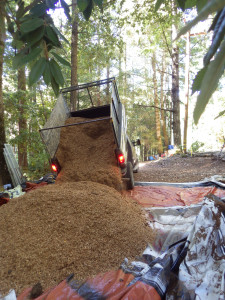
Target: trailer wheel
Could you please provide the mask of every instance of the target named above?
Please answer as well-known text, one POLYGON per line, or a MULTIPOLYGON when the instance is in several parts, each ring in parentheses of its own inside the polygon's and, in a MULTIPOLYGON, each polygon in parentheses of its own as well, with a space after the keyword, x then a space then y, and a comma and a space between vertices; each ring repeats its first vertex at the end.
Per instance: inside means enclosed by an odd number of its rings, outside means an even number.
POLYGON ((128 162, 127 165, 127 171, 125 177, 129 179, 127 182, 127 189, 130 190, 134 188, 134 180, 133 171, 133 167, 131 162, 128 162))

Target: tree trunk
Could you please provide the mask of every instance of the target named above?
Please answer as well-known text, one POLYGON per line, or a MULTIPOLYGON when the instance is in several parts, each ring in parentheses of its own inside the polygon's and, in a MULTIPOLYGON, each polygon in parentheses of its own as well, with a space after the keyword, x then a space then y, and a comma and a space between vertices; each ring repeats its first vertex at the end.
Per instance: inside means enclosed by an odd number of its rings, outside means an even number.
POLYGON ((168 137, 166 125, 166 114, 163 108, 165 108, 164 97, 164 78, 165 70, 164 57, 165 57, 163 54, 162 59, 162 63, 161 80, 161 90, 160 95, 161 109, 162 107, 161 114, 162 128, 163 132, 164 142, 165 150, 169 149, 168 148, 168 137))
MULTIPOLYGON (((160 110, 156 108, 155 109, 155 115, 156 129, 157 147, 158 153, 160 156, 163 152, 162 142, 161 135, 160 117, 160 110)), ((158 107, 159 105, 157 87, 156 69, 156 60, 155 53, 153 53, 152 62, 153 75, 154 93, 154 103, 155 107, 158 107)))
MULTIPOLYGON (((173 116, 173 127, 174 143, 179 149, 181 146, 181 139, 180 118, 180 109, 179 88, 179 48, 176 42, 176 40, 172 45, 172 95, 173 111, 174 109, 173 116)), ((172 41, 174 41, 174 40, 177 35, 177 29, 174 21, 172 25, 172 41)), ((172 2, 172 12, 175 19, 177 12, 177 10, 176 5, 174 0, 172 2)))
POLYGON ((0 1, 0 186, 11 182, 10 176, 7 167, 4 157, 3 151, 4 147, 4 145, 6 142, 5 130, 4 119, 4 114, 3 93, 3 84, 2 80, 3 76, 3 58, 5 47, 5 1, 0 1))
POLYGON ((188 114, 189 96, 189 80, 190 62, 190 31, 188 31, 186 35, 186 53, 185 72, 185 112, 184 125, 184 129, 183 148, 185 154, 187 151, 187 139, 188 121, 188 114))
MULTIPOLYGON (((78 78, 77 71, 78 61, 77 57, 78 53, 78 17, 77 4, 77 0, 72 0, 72 27, 71 46, 71 86, 74 86, 78 85, 78 78)), ((77 97, 78 99, 77 91, 72 91, 71 94, 70 99, 72 111, 77 109, 77 97)))
MULTIPOLYGON (((111 84, 107 83, 106 93, 107 103, 109 104, 111 99, 109 98, 111 98, 110 95, 110 85, 111 84)), ((108 59, 107 66, 107 79, 111 78, 110 77, 110 62, 108 59)))
POLYGON ((26 91, 26 84, 25 67, 23 67, 18 70, 18 81, 19 101, 19 123, 18 121, 19 128, 19 132, 18 153, 18 162, 23 171, 25 171, 28 169, 27 150, 27 122, 25 114, 25 110, 24 108, 26 104, 26 96, 24 92, 26 91))

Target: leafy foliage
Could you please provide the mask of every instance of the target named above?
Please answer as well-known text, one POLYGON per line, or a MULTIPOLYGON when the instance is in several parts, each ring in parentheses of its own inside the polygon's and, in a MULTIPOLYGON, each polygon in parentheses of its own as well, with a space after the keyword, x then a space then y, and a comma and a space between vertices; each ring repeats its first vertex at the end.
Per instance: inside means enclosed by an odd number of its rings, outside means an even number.
MULTIPOLYGON (((198 16, 181 29, 177 37, 178 38, 182 35, 186 33, 194 26, 199 22, 206 19, 210 14, 217 13, 213 20, 212 26, 210 28, 213 32, 213 37, 211 45, 204 58, 204 65, 203 69, 199 71, 194 80, 192 88, 192 92, 200 91, 194 112, 194 120, 196 125, 204 111, 207 104, 213 93, 216 89, 218 85, 219 80, 224 72, 225 60, 224 62, 225 52, 224 42, 225 32, 225 0, 212 0, 208 1, 192 0, 194 1, 187 0, 183 1, 177 0, 178 6, 183 10, 192 7, 196 7, 198 12, 198 16), (214 55, 216 57, 212 60, 214 55)), ((156 8, 157 10, 163 2, 158 0, 156 8)))

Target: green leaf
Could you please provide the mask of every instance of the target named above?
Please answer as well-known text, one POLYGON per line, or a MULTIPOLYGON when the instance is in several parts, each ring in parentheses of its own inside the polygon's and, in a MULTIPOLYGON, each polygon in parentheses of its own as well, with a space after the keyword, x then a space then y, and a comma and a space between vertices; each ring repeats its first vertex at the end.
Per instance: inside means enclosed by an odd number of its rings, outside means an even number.
POLYGON ((209 0, 197 0, 196 3, 196 5, 198 13, 205 7, 203 6, 207 6, 206 5, 208 1, 209 0))
POLYGON ((33 18, 29 20, 24 22, 25 23, 22 23, 21 27, 21 31, 25 33, 34 31, 36 29, 40 27, 44 24, 44 20, 42 19, 37 18, 33 18))
POLYGON ((53 76, 51 76, 51 85, 56 96, 60 95, 59 94, 59 85, 55 80, 53 76))
POLYGON ((17 11, 16 12, 16 18, 17 20, 21 18, 23 16, 24 12, 24 3, 22 0, 19 4, 19 7, 17 11))
POLYGON ((71 44, 69 42, 61 33, 55 26, 53 23, 52 26, 51 26, 53 30, 54 30, 56 34, 60 36, 67 44, 71 44))
POLYGON ((45 69, 44 70, 43 74, 43 78, 47 86, 48 85, 49 85, 51 81, 52 76, 51 73, 50 69, 50 65, 49 61, 46 61, 45 69))
POLYGON ((221 45, 220 50, 217 54, 214 60, 209 63, 211 64, 209 64, 201 85, 201 91, 197 99, 197 102, 194 111, 194 120, 195 124, 197 124, 201 115, 202 115, 208 102, 216 88, 218 84, 220 78, 224 71, 225 61, 225 40, 224 40, 221 45))
POLYGON ((63 86, 64 82, 64 79, 60 68, 57 62, 53 59, 51 59, 50 62, 50 69, 51 73, 55 80, 57 84, 60 84, 58 85, 63 86))
POLYGON ((43 16, 46 13, 47 7, 45 3, 40 3, 42 4, 38 4, 33 7, 30 11, 31 14, 37 17, 43 16))
POLYGON ((94 0, 94 3, 99 7, 102 12, 103 12, 103 0, 94 0))
POLYGON ((67 16, 68 20, 71 20, 70 14, 70 10, 68 5, 64 0, 60 0, 61 4, 62 8, 63 7, 65 15, 67 16))
POLYGON ((225 110, 222 111, 216 116, 214 120, 224 115, 225 115, 225 110))
POLYGON ((197 74, 195 77, 195 78, 192 85, 192 96, 196 91, 200 91, 201 86, 202 82, 202 81, 207 70, 207 67, 203 67, 197 74))
POLYGON ((42 50, 41 48, 34 48, 36 49, 32 49, 30 53, 26 55, 22 54, 22 56, 20 53, 19 58, 16 57, 19 55, 15 56, 13 63, 14 68, 18 68, 33 60, 38 56, 41 54, 42 50))
POLYGON ((91 0, 77 0, 77 4, 80 11, 83 12, 88 6, 90 1, 93 1, 91 0))
POLYGON ((46 26, 45 28, 46 32, 45 36, 56 46, 60 46, 60 43, 57 35, 53 29, 49 26, 46 26))
POLYGON ((182 10, 183 12, 185 9, 185 0, 177 0, 178 5, 182 10))
POLYGON ((186 0, 185 5, 185 9, 188 9, 193 8, 196 4, 196 0, 186 0))
POLYGON ((58 1, 50 0, 46 0, 46 4, 48 8, 54 9, 55 7, 55 3, 58 1))
POLYGON ((86 20, 89 20, 90 17, 92 12, 93 7, 93 3, 92 0, 89 0, 89 3, 87 7, 83 12, 83 14, 86 20))
POLYGON ((14 32, 14 27, 15 23, 14 22, 10 22, 8 25, 8 30, 12 35, 14 32))
POLYGON ((30 87, 32 85, 39 80, 42 75, 46 65, 46 59, 42 57, 43 58, 41 58, 35 63, 30 72, 29 77, 29 83, 30 87))
POLYGON ((52 51, 51 53, 52 53, 59 62, 68 67, 71 68, 71 64, 66 60, 60 56, 56 53, 52 51))
POLYGON ((43 38, 45 30, 45 28, 46 27, 42 26, 40 27, 34 31, 26 34, 24 38, 30 47, 31 47, 43 38))
POLYGON ((163 2, 165 1, 163 0, 157 0, 156 4, 155 5, 155 12, 158 11, 158 10, 163 2))
POLYGON ((207 53, 204 58, 203 63, 204 61, 204 65, 208 65, 208 64, 210 60, 216 52, 218 50, 219 46, 224 38, 225 34, 225 9, 223 9, 222 13, 217 22, 216 27, 214 30, 214 34, 213 36, 212 43, 207 53))
POLYGON ((181 29, 176 38, 177 39, 182 35, 183 35, 186 33, 194 26, 200 21, 205 20, 208 16, 210 14, 222 9, 225 5, 225 0, 210 0, 212 1, 208 2, 206 6, 199 12, 198 16, 181 29))

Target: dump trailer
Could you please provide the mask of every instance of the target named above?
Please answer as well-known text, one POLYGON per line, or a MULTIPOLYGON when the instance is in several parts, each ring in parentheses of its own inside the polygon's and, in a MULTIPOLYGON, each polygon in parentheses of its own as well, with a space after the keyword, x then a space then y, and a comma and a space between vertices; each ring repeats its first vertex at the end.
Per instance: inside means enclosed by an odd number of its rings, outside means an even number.
MULTIPOLYGON (((50 116, 40 133, 43 141, 51 158, 52 167, 54 171, 59 172, 60 170, 60 166, 55 155, 58 147, 60 136, 60 128, 68 126, 74 126, 94 122, 98 122, 109 119, 112 125, 116 146, 115 153, 118 165, 121 169, 122 177, 126 183, 128 189, 133 189, 134 183, 133 172, 138 172, 138 161, 133 144, 130 140, 127 134, 127 122, 124 107, 120 100, 116 83, 114 76, 113 78, 87 83, 62 89, 50 116), (65 120, 70 117, 76 117, 85 118, 85 121, 77 122, 73 124, 65 125, 65 120), (72 97, 75 97, 76 108, 74 108, 71 101, 72 97)), ((140 145, 140 140, 135 141, 135 145, 140 145)))

